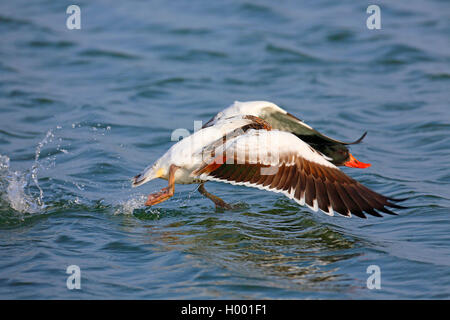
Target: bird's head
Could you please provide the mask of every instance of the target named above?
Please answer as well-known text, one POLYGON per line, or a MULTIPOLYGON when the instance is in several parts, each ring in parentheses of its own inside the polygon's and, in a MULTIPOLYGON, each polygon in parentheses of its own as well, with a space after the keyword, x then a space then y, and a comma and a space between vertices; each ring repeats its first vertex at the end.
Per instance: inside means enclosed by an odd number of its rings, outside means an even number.
POLYGON ((155 179, 157 178, 168 179, 168 174, 169 170, 168 163, 159 159, 152 165, 148 167, 141 173, 136 176, 132 179, 132 186, 135 187, 139 186, 145 183, 155 179))

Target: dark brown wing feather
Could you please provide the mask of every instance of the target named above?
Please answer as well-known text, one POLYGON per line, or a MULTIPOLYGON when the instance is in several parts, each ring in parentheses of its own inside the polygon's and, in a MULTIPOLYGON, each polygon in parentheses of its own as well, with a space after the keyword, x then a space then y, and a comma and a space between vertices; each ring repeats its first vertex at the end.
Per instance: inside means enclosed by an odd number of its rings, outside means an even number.
POLYGON ((315 210, 320 209, 329 215, 335 212, 345 216, 354 215, 366 219, 365 213, 379 217, 383 216, 377 211, 389 214, 396 214, 387 208, 404 208, 392 203, 395 199, 386 197, 371 190, 348 176, 337 168, 324 166, 292 154, 284 157, 288 159, 296 158, 291 165, 281 162, 276 173, 269 175, 263 175, 261 169, 270 166, 257 163, 231 164, 226 162, 221 165, 208 164, 196 173, 205 180, 213 180, 254 187, 276 192, 281 192, 301 204, 306 204, 315 210))

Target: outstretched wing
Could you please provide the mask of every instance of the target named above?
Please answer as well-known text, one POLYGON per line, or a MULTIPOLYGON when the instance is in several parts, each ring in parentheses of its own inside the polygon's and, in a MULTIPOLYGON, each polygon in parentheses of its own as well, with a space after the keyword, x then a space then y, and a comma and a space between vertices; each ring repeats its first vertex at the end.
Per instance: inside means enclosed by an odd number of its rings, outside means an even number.
POLYGON ((261 118, 265 120, 270 123, 273 128, 283 131, 291 132, 302 140, 308 143, 323 144, 338 144, 347 145, 358 144, 363 140, 367 133, 366 131, 359 139, 352 142, 346 142, 331 138, 323 134, 311 127, 307 124, 301 120, 289 113, 284 113, 276 111, 270 111, 272 112, 267 112, 261 115, 261 118))
POLYGON ((294 200, 301 205, 306 205, 315 211, 321 210, 327 214, 332 215, 337 212, 345 216, 355 215, 362 218, 366 218, 365 213, 375 216, 382 216, 378 211, 390 214, 396 214, 387 208, 404 208, 393 203, 396 199, 388 198, 373 191, 346 175, 334 165, 328 161, 318 152, 292 134, 280 131, 255 130, 251 129, 243 135, 225 142, 212 153, 210 158, 206 158, 205 164, 195 171, 193 175, 203 180, 219 181, 237 185, 242 185, 281 193, 294 200))
POLYGON ((277 106, 267 102, 269 104, 267 107, 259 109, 250 109, 242 107, 243 103, 236 103, 216 115, 207 122, 203 127, 214 126, 219 120, 224 118, 226 113, 237 114, 245 114, 247 111, 256 116, 266 121, 275 129, 292 133, 318 151, 327 156, 331 159, 332 163, 339 166, 343 165, 350 160, 350 154, 347 146, 360 143, 368 133, 366 132, 358 139, 352 142, 346 142, 331 138, 316 130, 301 120, 277 106))

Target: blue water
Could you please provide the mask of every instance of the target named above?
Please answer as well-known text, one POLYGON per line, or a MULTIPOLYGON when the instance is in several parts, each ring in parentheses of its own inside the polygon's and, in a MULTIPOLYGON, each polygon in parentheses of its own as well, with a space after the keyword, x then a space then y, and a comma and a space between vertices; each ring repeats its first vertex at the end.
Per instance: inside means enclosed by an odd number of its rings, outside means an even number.
POLYGON ((359 299, 450 298, 450 85, 450 3, 446 1, 225 1, 121 1, 77 1, 81 9, 81 30, 66 29, 66 1, 0 1, 0 298, 39 299, 188 299, 262 299, 359 299), (384 195, 409 198, 399 215, 365 219, 334 217, 312 212, 278 194, 217 183, 207 183, 207 189, 227 201, 240 204, 239 210, 219 211, 196 191, 196 185, 176 186, 174 198, 150 209, 143 206, 147 194, 166 186, 165 180, 154 181, 132 190, 129 179, 171 147, 170 135, 175 128, 194 129, 194 121, 206 120, 236 100, 270 100, 328 135, 341 140, 354 140, 367 130, 365 142, 350 149, 356 158, 373 166, 364 170, 345 168, 345 172, 384 195), (380 5, 382 30, 367 30, 367 5, 380 5), (81 290, 68 290, 66 267, 77 264, 81 270, 81 290), (381 289, 367 289, 368 266, 377 265, 381 272, 381 289))

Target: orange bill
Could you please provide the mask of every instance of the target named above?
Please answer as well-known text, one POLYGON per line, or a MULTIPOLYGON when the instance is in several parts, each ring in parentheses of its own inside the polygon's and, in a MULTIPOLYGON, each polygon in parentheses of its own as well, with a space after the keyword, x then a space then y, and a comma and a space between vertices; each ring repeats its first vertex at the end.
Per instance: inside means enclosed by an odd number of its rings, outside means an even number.
POLYGON ((357 160, 353 155, 349 153, 349 160, 343 164, 346 165, 344 166, 355 168, 366 168, 371 166, 372 165, 368 163, 364 163, 357 160))

